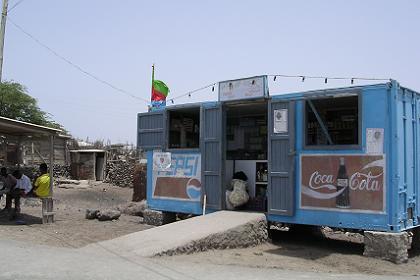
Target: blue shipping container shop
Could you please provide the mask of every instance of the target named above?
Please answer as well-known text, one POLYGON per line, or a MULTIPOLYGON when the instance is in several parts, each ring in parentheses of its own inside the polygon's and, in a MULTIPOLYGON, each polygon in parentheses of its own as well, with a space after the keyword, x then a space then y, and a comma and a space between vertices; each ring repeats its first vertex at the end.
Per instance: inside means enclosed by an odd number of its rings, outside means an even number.
POLYGON ((168 212, 202 214, 204 201, 206 212, 228 209, 226 191, 234 174, 241 171, 248 177, 249 202, 240 209, 265 212, 269 221, 282 223, 337 227, 350 229, 398 232, 417 227, 420 222, 420 160, 419 156, 420 138, 420 94, 401 86, 395 81, 381 84, 274 95, 269 95, 266 75, 244 79, 219 82, 219 101, 170 106, 160 110, 138 114, 138 147, 147 151, 147 202, 151 209, 168 212))

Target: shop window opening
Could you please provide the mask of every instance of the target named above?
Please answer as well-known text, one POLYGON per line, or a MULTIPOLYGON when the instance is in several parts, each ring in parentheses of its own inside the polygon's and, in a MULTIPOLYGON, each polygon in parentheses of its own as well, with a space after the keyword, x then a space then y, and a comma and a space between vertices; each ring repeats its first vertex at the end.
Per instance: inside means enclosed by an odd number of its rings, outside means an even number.
POLYGON ((319 99, 312 99, 306 100, 305 111, 306 118, 305 119, 305 138, 307 146, 324 146, 347 145, 359 145, 359 133, 360 129, 359 124, 359 99, 358 94, 354 96, 325 98, 319 99))
POLYGON ((200 108, 199 107, 195 108, 191 108, 172 110, 168 110, 169 126, 169 141, 168 145, 170 149, 195 149, 199 148, 200 132, 200 108))

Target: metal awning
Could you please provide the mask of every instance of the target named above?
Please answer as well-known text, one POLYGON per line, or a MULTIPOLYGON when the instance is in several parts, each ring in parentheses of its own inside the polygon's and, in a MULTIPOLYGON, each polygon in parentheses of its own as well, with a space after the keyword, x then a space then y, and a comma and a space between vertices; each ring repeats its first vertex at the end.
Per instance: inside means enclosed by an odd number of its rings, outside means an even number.
POLYGON ((20 136, 29 135, 38 136, 36 135, 42 136, 57 135, 62 132, 61 130, 44 126, 34 124, 3 117, 0 117, 0 135, 4 134, 7 135, 20 136))
MULTIPOLYGON (((15 137, 19 138, 23 136, 30 137, 48 137, 50 140, 49 165, 49 172, 50 178, 53 178, 54 151, 54 138, 60 134, 61 130, 48 127, 25 122, 3 117, 0 117, 0 137, 2 138, 15 137)), ((48 212, 43 212, 43 222, 53 222, 52 205, 52 199, 50 203, 50 208, 48 212)), ((53 197, 53 181, 55 180, 50 180, 50 196, 53 197)), ((7 164, 7 142, 5 146, 5 161, 7 164)))

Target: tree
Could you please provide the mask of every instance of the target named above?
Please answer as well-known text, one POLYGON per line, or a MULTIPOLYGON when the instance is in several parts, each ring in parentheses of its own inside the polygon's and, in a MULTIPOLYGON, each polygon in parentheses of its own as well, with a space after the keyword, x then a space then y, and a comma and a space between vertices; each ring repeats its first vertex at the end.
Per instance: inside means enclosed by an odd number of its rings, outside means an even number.
POLYGON ((42 111, 39 107, 36 99, 30 96, 27 92, 26 88, 22 85, 18 83, 14 82, 7 81, 0 83, 0 116, 31 123, 64 130, 62 126, 51 119, 50 115, 46 112, 42 111))

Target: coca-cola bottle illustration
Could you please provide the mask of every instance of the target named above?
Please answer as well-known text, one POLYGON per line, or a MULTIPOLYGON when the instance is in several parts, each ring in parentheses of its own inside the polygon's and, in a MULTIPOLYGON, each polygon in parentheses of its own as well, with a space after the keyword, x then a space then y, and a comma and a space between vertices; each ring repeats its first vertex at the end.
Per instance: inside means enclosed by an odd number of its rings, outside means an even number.
POLYGON ((345 163, 344 157, 340 157, 340 163, 336 182, 337 192, 342 191, 336 198, 336 206, 339 208, 349 208, 350 206, 349 185, 349 181, 346 168, 345 163))

